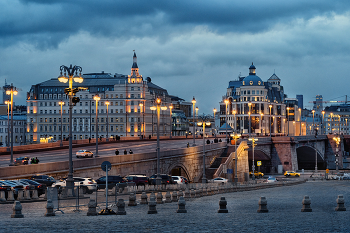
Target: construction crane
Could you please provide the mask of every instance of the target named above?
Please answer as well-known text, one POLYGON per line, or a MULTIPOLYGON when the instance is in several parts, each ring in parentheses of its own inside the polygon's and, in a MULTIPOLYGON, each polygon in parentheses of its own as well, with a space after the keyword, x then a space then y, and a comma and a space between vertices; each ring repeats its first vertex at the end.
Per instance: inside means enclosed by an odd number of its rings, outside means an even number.
MULTIPOLYGON (((350 101, 347 100, 347 95, 345 95, 345 100, 346 101, 337 101, 333 100, 327 101, 309 101, 309 103, 317 104, 316 103, 316 102, 319 103, 343 103, 347 104, 347 102, 350 102, 350 101)), ((339 98, 344 97, 344 96, 340 96, 342 97, 337 97, 339 98)))

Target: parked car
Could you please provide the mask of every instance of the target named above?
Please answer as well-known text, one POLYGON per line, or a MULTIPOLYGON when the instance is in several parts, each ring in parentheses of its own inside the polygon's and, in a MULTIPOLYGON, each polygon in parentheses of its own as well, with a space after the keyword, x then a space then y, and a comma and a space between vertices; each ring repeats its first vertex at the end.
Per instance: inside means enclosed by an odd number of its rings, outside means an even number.
MULTIPOLYGON (((111 189, 118 184, 123 188, 127 186, 126 181, 123 177, 119 176, 108 176, 108 189, 111 189)), ((106 176, 102 176, 96 180, 97 186, 97 190, 101 189, 105 189, 106 187, 106 176)))
MULTIPOLYGON (((79 186, 83 188, 83 193, 87 193, 90 194, 97 190, 97 185, 95 181, 91 178, 75 177, 73 177, 74 186, 79 186)), ((56 188, 66 187, 66 179, 68 178, 63 178, 59 181, 58 181, 51 186, 54 187, 58 187, 56 188)))
POLYGON ((19 157, 15 159, 14 164, 15 165, 28 165, 30 158, 28 157, 19 157))
POLYGON ((22 184, 24 189, 27 190, 31 190, 29 191, 35 190, 35 186, 33 185, 32 185, 23 179, 19 179, 21 180, 12 180, 21 184, 22 184))
POLYGON ((186 185, 187 184, 189 183, 189 182, 187 178, 186 177, 182 177, 184 180, 186 185))
POLYGON ((11 191, 11 186, 1 181, 0 182, 0 191, 4 191, 5 193, 5 197, 7 200, 8 196, 8 191, 11 191))
POLYGON ((91 158, 93 157, 93 153, 91 151, 85 150, 78 150, 80 151, 76 152, 76 157, 79 158, 91 158))
MULTIPOLYGON (((254 173, 255 177, 262 178, 264 175, 264 173, 256 171, 254 173)), ((249 176, 252 177, 252 172, 249 172, 249 176)))
POLYGON ((292 176, 299 177, 300 175, 301 174, 294 171, 285 171, 284 176, 288 177, 292 176))
POLYGON ((125 176, 124 179, 128 182, 134 182, 136 186, 143 185, 143 186, 149 183, 149 178, 147 176, 143 175, 127 175, 129 176, 125 176))
POLYGON ((35 175, 28 179, 33 180, 39 183, 44 184, 48 187, 51 187, 52 184, 56 182, 56 180, 51 176, 39 174, 35 175))
POLYGON ((19 181, 23 181, 28 183, 33 186, 34 186, 34 187, 37 191, 38 192, 38 196, 39 196, 43 194, 45 194, 47 186, 44 184, 42 184, 33 180, 27 179, 22 179, 19 181))
POLYGON ((15 200, 16 198, 17 200, 18 192, 23 190, 23 188, 24 190, 23 185, 20 184, 20 183, 9 180, 1 180, 1 182, 9 186, 11 186, 11 189, 13 192, 15 200))
POLYGON ((207 181, 210 183, 222 183, 223 184, 228 182, 228 179, 220 177, 216 177, 218 178, 215 178, 211 180, 207 181))
POLYGON ((178 184, 185 184, 186 183, 184 178, 181 176, 172 176, 173 180, 178 184))
MULTIPOLYGON (((176 183, 170 175, 164 174, 160 174, 161 179, 161 183, 163 186, 163 184, 165 185, 170 184, 174 184, 176 183)), ((156 182, 157 174, 152 175, 149 179, 149 184, 154 185, 156 185, 156 182)))

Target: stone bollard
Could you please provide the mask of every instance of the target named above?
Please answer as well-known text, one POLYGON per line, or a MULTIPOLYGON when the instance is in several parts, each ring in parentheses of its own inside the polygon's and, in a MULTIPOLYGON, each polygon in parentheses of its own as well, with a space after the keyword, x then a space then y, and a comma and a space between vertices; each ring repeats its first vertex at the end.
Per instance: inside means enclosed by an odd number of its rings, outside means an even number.
POLYGON ((35 190, 33 190, 32 195, 32 199, 38 199, 39 197, 38 196, 38 192, 35 188, 35 190))
POLYGON ((14 201, 15 200, 14 197, 13 191, 8 191, 8 196, 7 201, 14 201))
POLYGON ((31 198, 30 194, 30 190, 26 189, 25 191, 24 189, 24 199, 26 200, 30 200, 31 198))
POLYGON ((157 214, 156 204, 157 204, 155 200, 155 196, 153 192, 150 197, 150 200, 148 204, 149 208, 148 212, 146 213, 149 214, 157 214))
POLYGON ((211 195, 215 195, 216 194, 216 190, 214 186, 212 186, 211 189, 211 195))
POLYGON ((182 195, 183 197, 183 193, 182 190, 179 190, 177 195, 178 197, 178 201, 182 195))
POLYGON ((6 200, 5 191, 0 191, 0 202, 6 202, 6 200))
POLYGON ((336 206, 335 211, 346 211, 345 204, 344 206, 345 202, 344 199, 342 194, 337 196, 339 197, 336 199, 337 204, 337 208, 336 206))
POLYGON ((215 192, 216 194, 220 194, 220 188, 221 187, 217 186, 215 192))
POLYGON ((116 215, 126 215, 125 207, 125 203, 123 199, 118 199, 117 206, 117 210, 116 215))
POLYGON ((115 196, 117 193, 117 186, 113 186, 111 195, 115 196))
POLYGON ((46 217, 55 216, 54 207, 54 206, 51 200, 49 199, 48 198, 46 208, 46 212, 44 216, 46 217))
POLYGON ((195 197, 198 198, 201 196, 200 193, 200 188, 197 188, 195 191, 195 197))
POLYGON ((172 193, 172 197, 171 201, 173 202, 177 202, 178 201, 177 198, 177 191, 173 191, 172 193))
POLYGON ((146 192, 142 192, 141 199, 140 205, 141 204, 148 204, 148 199, 147 201, 148 198, 146 192))
POLYGON ((163 197, 162 192, 158 192, 157 195, 156 201, 157 199, 156 203, 157 201, 157 204, 163 204, 164 202, 163 201, 163 197))
POLYGON ((257 211, 259 213, 267 213, 268 211, 267 206, 267 202, 266 197, 260 197, 258 204, 259 204, 259 207, 257 211))
POLYGON ((88 204, 88 209, 87 216, 96 216, 99 214, 96 211, 96 204, 95 200, 90 198, 90 200, 88 204))
POLYGON ((194 189, 191 189, 190 194, 191 198, 195 198, 196 197, 196 193, 194 189))
POLYGON ((180 197, 179 201, 178 202, 178 208, 176 212, 179 213, 187 213, 187 211, 185 207, 186 203, 185 199, 183 198, 185 197, 180 197))
POLYGON ((17 200, 19 201, 24 199, 24 190, 18 190, 17 196, 17 200))
POLYGON ((130 193, 129 197, 129 201, 128 206, 137 206, 136 199, 136 194, 134 193, 130 193))
POLYGON ((220 202, 219 200, 219 205, 220 207, 218 211, 218 213, 228 213, 228 209, 226 208, 227 204, 227 200, 226 202, 225 197, 221 197, 220 202))
POLYGON ((184 197, 186 201, 190 200, 190 198, 191 198, 189 189, 186 189, 185 192, 184 197))
POLYGON ((22 207, 19 201, 15 201, 12 208, 13 210, 13 215, 12 213, 11 218, 22 218, 24 217, 22 213, 22 207))
POLYGON ((311 198, 310 200, 309 196, 305 195, 303 200, 302 201, 303 206, 301 210, 301 212, 312 212, 312 210, 310 206, 311 204, 311 198))
POLYGON ((172 202, 171 197, 171 195, 169 191, 168 190, 165 196, 166 200, 165 198, 165 203, 171 203, 172 202))
POLYGON ((202 187, 198 188, 198 196, 196 192, 196 195, 198 197, 203 197, 203 188, 202 187))
POLYGON ((207 196, 207 191, 206 187, 203 187, 202 190, 202 196, 207 196))

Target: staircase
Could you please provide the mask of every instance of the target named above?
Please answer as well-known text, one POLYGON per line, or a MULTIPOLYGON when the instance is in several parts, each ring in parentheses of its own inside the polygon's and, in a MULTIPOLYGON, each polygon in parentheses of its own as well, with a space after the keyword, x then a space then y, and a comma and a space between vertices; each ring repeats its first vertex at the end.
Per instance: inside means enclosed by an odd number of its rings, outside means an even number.
POLYGON ((209 179, 213 179, 213 175, 214 175, 216 171, 222 163, 225 163, 228 157, 231 153, 235 151, 235 147, 233 146, 228 146, 222 153, 222 154, 214 159, 211 164, 209 168, 207 168, 205 173, 206 175, 206 177, 209 181, 209 179))

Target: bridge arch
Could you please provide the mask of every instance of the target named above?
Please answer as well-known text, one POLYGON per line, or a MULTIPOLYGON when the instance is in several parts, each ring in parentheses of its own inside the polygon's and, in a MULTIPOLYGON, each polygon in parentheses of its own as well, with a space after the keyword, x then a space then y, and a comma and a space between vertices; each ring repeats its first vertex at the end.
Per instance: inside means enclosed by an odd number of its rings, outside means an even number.
POLYGON ((184 164, 180 163, 175 163, 170 165, 167 170, 167 174, 175 176, 183 176, 189 179, 190 180, 192 180, 193 177, 190 176, 191 173, 188 170, 184 164))
MULTIPOLYGON (((255 147, 254 152, 254 157, 255 169, 258 170, 257 163, 257 161, 261 161, 260 171, 264 173, 267 173, 276 172, 272 170, 272 165, 271 160, 270 153, 263 149, 264 148, 258 149, 260 148, 255 147)), ((251 147, 248 151, 249 169, 250 170, 252 169, 253 153, 251 147)))
POLYGON ((321 170, 325 170, 327 168, 327 164, 319 150, 310 145, 302 145, 296 149, 297 155, 298 164, 298 168, 299 170, 303 169, 308 170, 313 170, 315 169, 316 161, 316 152, 317 154, 317 168, 321 170))

